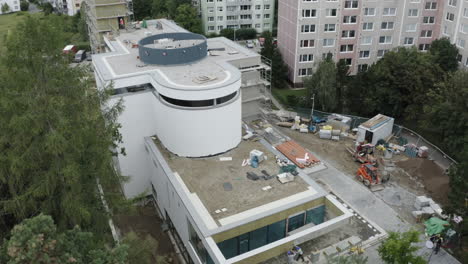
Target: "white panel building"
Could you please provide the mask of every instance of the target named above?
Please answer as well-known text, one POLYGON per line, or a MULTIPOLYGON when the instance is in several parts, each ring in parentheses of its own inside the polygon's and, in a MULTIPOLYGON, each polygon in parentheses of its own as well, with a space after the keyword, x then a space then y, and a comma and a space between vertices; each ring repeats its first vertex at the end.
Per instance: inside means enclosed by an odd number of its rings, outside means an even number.
POLYGON ((18 0, 0 0, 0 14, 3 14, 1 8, 3 5, 7 4, 9 7, 9 12, 5 12, 7 13, 16 12, 20 11, 20 1, 18 0))
POLYGON ((148 28, 123 33, 115 38, 104 37, 109 52, 92 56, 98 90, 112 84, 113 94, 110 104, 122 100, 124 110, 118 119, 127 155, 119 155, 114 163, 122 175, 131 178, 123 187, 125 194, 129 198, 142 193, 152 194, 158 209, 178 243, 184 258, 189 263, 257 263, 283 253, 294 245, 313 239, 347 223, 352 214, 340 203, 301 171, 291 183, 283 184, 274 178, 254 181, 245 177, 247 172, 277 174, 279 168, 274 157, 282 155, 263 139, 256 141, 241 141, 242 117, 257 114, 267 83, 259 75, 267 66, 262 63, 259 55, 224 38, 206 39, 200 35, 190 33, 167 20, 148 21, 148 28), (256 168, 240 165, 253 149, 261 151, 266 159, 256 168), (267 184, 271 189, 264 189, 267 184))

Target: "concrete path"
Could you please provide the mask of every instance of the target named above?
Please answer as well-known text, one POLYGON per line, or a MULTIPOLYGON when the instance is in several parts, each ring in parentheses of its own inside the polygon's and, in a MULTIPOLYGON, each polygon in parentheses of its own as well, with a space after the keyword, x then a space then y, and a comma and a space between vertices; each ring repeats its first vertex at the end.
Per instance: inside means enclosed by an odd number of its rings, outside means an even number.
MULTIPOLYGON (((375 196, 367 187, 356 181, 350 176, 336 169, 332 164, 326 163, 328 169, 310 174, 309 177, 321 181, 329 186, 332 191, 347 203, 354 207, 357 211, 382 228, 387 231, 396 231, 403 232, 412 228, 411 224, 405 221, 389 206, 383 201, 375 196)), ((430 263, 458 264, 459 262, 452 256, 442 250, 438 255, 432 255, 430 263)), ((377 251, 378 245, 366 249, 365 254, 368 258, 368 263, 376 264, 383 263, 378 255, 377 251)), ((424 241, 418 244, 422 247, 418 254, 428 260, 431 250, 424 247, 425 239, 423 235, 420 239, 424 241)), ((318 154, 311 152, 322 160, 318 154)))

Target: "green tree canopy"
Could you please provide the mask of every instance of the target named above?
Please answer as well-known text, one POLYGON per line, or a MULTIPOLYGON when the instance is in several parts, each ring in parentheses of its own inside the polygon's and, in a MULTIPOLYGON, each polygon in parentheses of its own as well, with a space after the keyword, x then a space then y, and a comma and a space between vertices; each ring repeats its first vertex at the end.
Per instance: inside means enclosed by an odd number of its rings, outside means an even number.
POLYGON ((315 95, 316 105, 320 110, 324 111, 331 112, 335 110, 337 106, 337 91, 336 87, 337 83, 336 80, 337 72, 336 65, 330 57, 329 57, 319 62, 312 76, 304 78, 304 86, 307 90, 307 100, 311 101, 312 95, 315 95))
POLYGON ((11 10, 9 5, 7 3, 3 3, 5 4, 2 4, 1 8, 2 14, 4 14, 10 12, 10 10, 11 10))
POLYGON ((282 89, 286 88, 286 82, 288 71, 288 69, 283 60, 282 55, 279 50, 273 42, 273 38, 271 33, 268 31, 264 31, 261 36, 264 38, 264 43, 260 53, 263 56, 271 60, 272 65, 271 76, 271 84, 273 88, 282 89))
MULTIPOLYGON (((111 165, 114 153, 109 151, 118 149, 117 143, 120 139, 116 119, 121 109, 121 103, 111 107, 103 104, 107 98, 107 93, 96 90, 87 70, 81 67, 69 67, 69 57, 63 55, 64 39, 62 25, 46 19, 27 17, 6 40, 6 52, 2 54, 0 60, 5 69, 0 72, 1 85, 0 110, 0 170, 0 229, 4 231, 26 218, 42 213, 51 215, 62 230, 77 225, 102 232, 107 231, 107 217, 99 199, 96 183, 98 179, 104 187, 118 185, 120 179, 115 173, 111 165)), ((107 198, 120 199, 121 194, 107 192, 107 198)))
POLYGON ((16 225, 12 230, 10 239, 5 241, 0 252, 0 257, 1 263, 10 264, 28 264, 32 263, 41 264, 57 263, 94 264, 110 263, 115 264, 126 264, 128 246, 124 244, 115 248, 108 248, 94 243, 93 234, 89 232, 84 232, 78 227, 62 232, 58 231, 51 217, 41 214, 33 218, 24 220, 21 224, 16 225))
POLYGON ((28 11, 29 9, 29 2, 25 0, 21 0, 20 3, 20 10, 23 11, 28 11))
POLYGON ((182 27, 191 32, 200 34, 203 33, 201 19, 199 18, 197 10, 192 6, 189 4, 183 4, 178 7, 176 12, 175 21, 182 27))
POLYGON ((152 5, 151 13, 153 18, 162 18, 167 17, 168 14, 166 6, 166 1, 164 0, 153 0, 152 5))
POLYGON ((379 254, 383 261, 388 264, 422 264, 426 263, 425 259, 420 256, 415 256, 414 254, 419 248, 411 244, 419 242, 419 232, 412 230, 407 232, 402 233, 394 232, 390 232, 388 237, 381 244, 378 249, 379 254))
POLYGON ((433 62, 437 64, 446 72, 452 72, 458 70, 458 64, 457 57, 459 53, 458 49, 455 44, 452 44, 448 38, 442 38, 432 41, 429 51, 432 56, 433 62))

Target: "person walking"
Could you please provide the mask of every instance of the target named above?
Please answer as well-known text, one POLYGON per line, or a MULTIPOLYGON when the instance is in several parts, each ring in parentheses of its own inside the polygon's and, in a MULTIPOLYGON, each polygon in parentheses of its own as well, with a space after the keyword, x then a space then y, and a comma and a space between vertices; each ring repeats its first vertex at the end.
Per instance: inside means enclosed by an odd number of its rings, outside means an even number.
POLYGON ((302 259, 300 260, 304 262, 305 260, 304 258, 302 249, 298 246, 294 246, 293 251, 295 252, 297 256, 296 260, 302 259))
POLYGON ((296 255, 293 251, 289 251, 287 252, 288 260, 288 264, 294 264, 295 262, 295 255, 296 255))

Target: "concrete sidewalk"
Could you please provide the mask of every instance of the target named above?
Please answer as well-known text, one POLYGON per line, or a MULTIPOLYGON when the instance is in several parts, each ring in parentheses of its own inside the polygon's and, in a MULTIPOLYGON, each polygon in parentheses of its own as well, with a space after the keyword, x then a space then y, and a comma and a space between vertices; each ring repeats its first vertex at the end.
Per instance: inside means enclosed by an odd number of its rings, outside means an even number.
MULTIPOLYGON (((349 204, 361 214, 388 232, 393 231, 404 232, 412 228, 421 230, 421 227, 414 227, 409 223, 403 220, 393 209, 378 198, 366 187, 359 182, 355 181, 350 175, 346 175, 342 172, 338 170, 331 164, 324 162, 329 169, 309 174, 309 177, 324 183, 338 196, 344 201, 349 204)), ((458 264, 461 263, 442 249, 440 253, 431 257, 430 263, 458 264)), ((377 252, 378 245, 374 245, 366 249, 365 254, 368 258, 368 263, 383 263, 380 258, 377 252)), ((422 248, 418 251, 418 255, 422 256, 427 260, 431 254, 431 250, 424 247, 425 241, 423 234, 421 237, 422 242, 417 245, 422 248)), ((324 161, 319 155, 311 151, 311 153, 315 155, 320 159, 324 161)))

